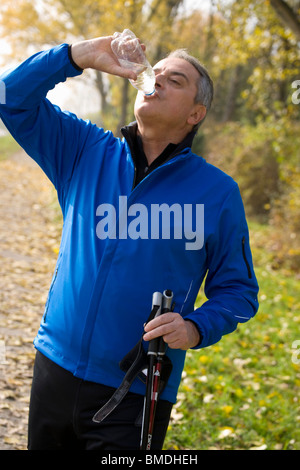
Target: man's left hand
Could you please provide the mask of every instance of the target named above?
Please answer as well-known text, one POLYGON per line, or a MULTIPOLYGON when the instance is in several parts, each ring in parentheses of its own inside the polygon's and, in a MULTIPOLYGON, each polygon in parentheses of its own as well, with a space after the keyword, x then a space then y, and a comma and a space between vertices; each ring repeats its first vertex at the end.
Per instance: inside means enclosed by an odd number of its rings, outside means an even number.
POLYGON ((149 341, 157 337, 161 336, 171 349, 178 349, 187 350, 196 346, 200 341, 199 331, 192 321, 184 320, 180 313, 171 312, 167 312, 151 320, 145 327, 145 334, 143 338, 145 341, 149 341))

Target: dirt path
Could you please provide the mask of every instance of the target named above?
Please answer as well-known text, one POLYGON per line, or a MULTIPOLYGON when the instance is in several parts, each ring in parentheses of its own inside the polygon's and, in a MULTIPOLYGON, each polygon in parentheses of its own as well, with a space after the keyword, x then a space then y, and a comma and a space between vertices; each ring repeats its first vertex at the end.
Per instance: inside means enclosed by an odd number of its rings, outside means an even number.
POLYGON ((35 352, 32 343, 37 331, 43 312, 47 294, 58 252, 60 232, 60 224, 52 222, 56 212, 53 206, 55 195, 51 184, 39 168, 24 152, 20 151, 8 160, 0 162, 0 328, 0 450, 24 450, 27 445, 27 422, 33 363, 35 352))

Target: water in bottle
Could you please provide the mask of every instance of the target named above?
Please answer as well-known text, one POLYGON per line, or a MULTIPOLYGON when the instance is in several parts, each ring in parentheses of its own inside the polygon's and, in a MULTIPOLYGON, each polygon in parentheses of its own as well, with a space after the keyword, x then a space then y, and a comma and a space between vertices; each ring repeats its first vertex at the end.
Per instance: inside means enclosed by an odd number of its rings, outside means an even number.
POLYGON ((121 33, 117 32, 113 34, 113 39, 111 43, 111 47, 119 62, 122 67, 132 70, 137 74, 137 80, 129 80, 133 86, 147 95, 152 95, 155 91, 155 74, 143 51, 139 42, 134 33, 127 29, 126 29, 121 33))

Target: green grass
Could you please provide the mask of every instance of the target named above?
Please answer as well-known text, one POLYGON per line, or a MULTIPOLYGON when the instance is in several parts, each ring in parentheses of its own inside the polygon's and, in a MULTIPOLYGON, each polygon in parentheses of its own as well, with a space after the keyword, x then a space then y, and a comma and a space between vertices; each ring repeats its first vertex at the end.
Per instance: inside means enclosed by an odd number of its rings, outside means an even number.
POLYGON ((0 136, 0 161, 4 160, 8 158, 20 149, 20 147, 16 141, 15 141, 11 135, 0 136))
MULTIPOLYGON (((293 342, 300 339, 300 286, 295 274, 284 269, 276 270, 272 268, 271 255, 263 249, 263 244, 257 243, 253 248, 256 272, 260 288, 260 308, 256 316, 249 322, 240 326, 235 332, 225 337, 217 344, 199 351, 189 351, 173 419, 171 421, 165 444, 165 449, 222 449, 226 450, 239 449, 246 450, 256 448, 271 450, 300 450, 300 347, 293 349, 293 342)), ((263 240, 270 228, 254 224, 250 225, 254 240, 263 240)), ((205 299, 201 292, 197 301, 199 306, 205 299)))

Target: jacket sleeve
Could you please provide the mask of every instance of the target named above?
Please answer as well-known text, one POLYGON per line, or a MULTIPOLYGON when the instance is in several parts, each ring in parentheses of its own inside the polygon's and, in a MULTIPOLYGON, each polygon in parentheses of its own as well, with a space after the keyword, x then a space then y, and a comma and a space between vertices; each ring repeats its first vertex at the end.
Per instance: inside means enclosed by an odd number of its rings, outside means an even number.
POLYGON ((230 333, 236 329, 238 324, 246 322, 254 316, 258 309, 257 295, 259 290, 253 267, 249 241, 249 234, 243 204, 237 183, 233 188, 223 204, 217 220, 217 227, 214 233, 208 237, 206 246, 208 259, 208 270, 205 282, 205 294, 208 300, 191 314, 184 319, 193 321, 201 334, 201 342, 194 349, 207 347, 219 341, 223 335, 230 333))
POLYGON ((40 166, 58 190, 70 179, 77 161, 80 157, 90 127, 88 123, 79 119, 71 113, 61 111, 59 107, 52 104, 46 97, 48 91, 54 88, 57 83, 64 82, 69 77, 73 77, 83 72, 70 62, 68 44, 63 44, 48 50, 35 54, 13 70, 7 72, 0 77, 1 82, 5 87, 5 103, 0 104, 0 116, 10 133, 21 146, 40 166))

